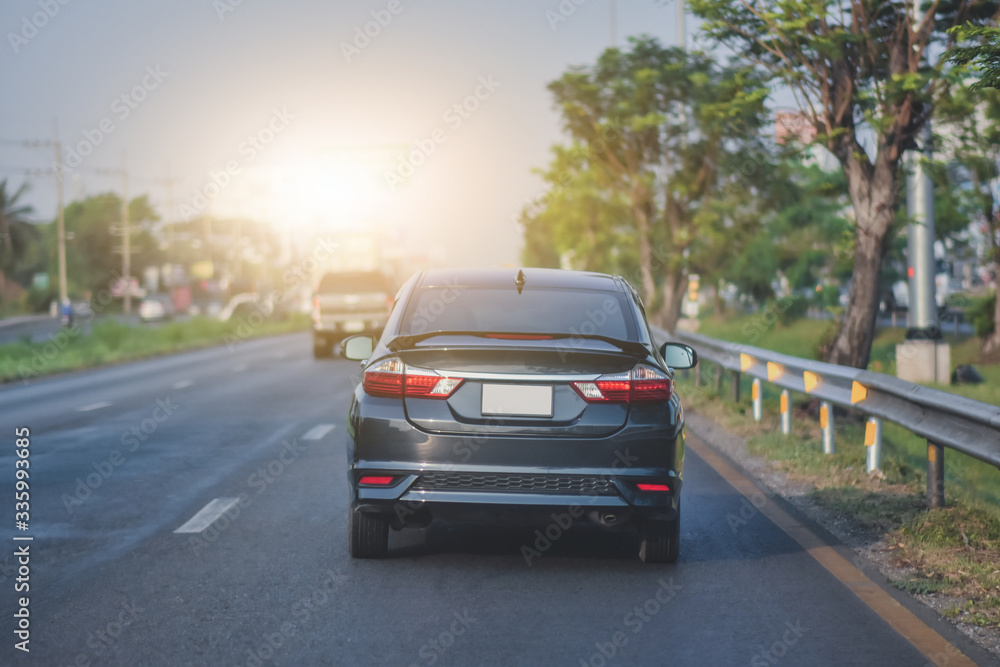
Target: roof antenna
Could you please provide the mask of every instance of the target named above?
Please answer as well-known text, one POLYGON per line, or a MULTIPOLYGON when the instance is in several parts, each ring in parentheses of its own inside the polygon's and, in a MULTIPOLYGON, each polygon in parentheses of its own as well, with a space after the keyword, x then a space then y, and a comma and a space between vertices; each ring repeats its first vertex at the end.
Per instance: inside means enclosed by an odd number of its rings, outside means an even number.
POLYGON ((517 287, 518 294, 521 294, 526 281, 523 271, 519 269, 518 273, 515 279, 515 283, 517 287))

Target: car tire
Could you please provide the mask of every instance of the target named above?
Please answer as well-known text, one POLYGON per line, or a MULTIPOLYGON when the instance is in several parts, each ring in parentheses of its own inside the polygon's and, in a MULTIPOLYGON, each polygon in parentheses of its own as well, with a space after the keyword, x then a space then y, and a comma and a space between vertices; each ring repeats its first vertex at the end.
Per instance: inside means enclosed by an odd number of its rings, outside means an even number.
POLYGON ((641 539, 639 557, 645 563, 673 563, 677 561, 679 554, 680 528, 680 509, 678 504, 678 514, 673 520, 666 521, 660 520, 647 520, 640 526, 640 535, 641 539))
POLYGON ((350 515, 349 524, 349 549, 351 557, 370 559, 385 558, 388 553, 388 539, 390 524, 388 517, 380 514, 370 513, 364 513, 352 508, 350 515))

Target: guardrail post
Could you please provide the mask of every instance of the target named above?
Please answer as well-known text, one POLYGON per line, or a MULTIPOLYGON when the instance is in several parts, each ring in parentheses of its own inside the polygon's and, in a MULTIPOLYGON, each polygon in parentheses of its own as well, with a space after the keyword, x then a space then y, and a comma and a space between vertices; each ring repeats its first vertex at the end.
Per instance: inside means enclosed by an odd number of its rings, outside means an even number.
POLYGON ((928 441, 927 499, 930 507, 935 508, 945 507, 944 488, 944 448, 940 445, 928 441))
POLYGON ((754 422, 760 422, 763 417, 762 395, 761 388, 761 382, 759 378, 754 378, 752 385, 752 407, 754 422))
POLYGON ((828 401, 822 401, 820 407, 820 421, 822 432, 822 436, 823 450, 825 454, 831 455, 835 453, 834 432, 834 417, 832 404, 828 401))
POLYGON ((740 393, 741 389, 740 384, 740 379, 741 375, 739 371, 734 370, 732 373, 732 398, 734 403, 739 403, 740 399, 740 393))
POLYGON ((781 391, 780 401, 781 423, 781 431, 783 435, 791 435, 791 415, 789 393, 787 389, 781 391))
POLYGON ((870 417, 866 425, 865 438, 865 443, 867 452, 866 461, 866 469, 869 474, 880 470, 881 466, 882 452, 882 423, 880 419, 874 417, 870 417))
POLYGON ((716 366, 715 370, 714 383, 714 389, 716 393, 719 393, 721 390, 723 371, 722 366, 716 366))
POLYGON ((700 387, 702 383, 702 367, 700 363, 694 370, 694 383, 695 387, 700 387))

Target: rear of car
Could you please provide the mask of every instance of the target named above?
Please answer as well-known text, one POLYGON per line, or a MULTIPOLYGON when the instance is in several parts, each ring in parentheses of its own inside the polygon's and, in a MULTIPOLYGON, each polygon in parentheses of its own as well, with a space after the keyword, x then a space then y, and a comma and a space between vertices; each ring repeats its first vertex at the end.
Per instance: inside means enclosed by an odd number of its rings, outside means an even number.
POLYGON ((164 294, 153 294, 143 298, 139 306, 139 317, 144 322, 148 322, 169 320, 173 318, 174 312, 173 304, 169 296, 164 294))
POLYGON ((358 338, 345 340, 344 356, 367 357, 362 384, 356 389, 349 413, 349 474, 352 492, 351 553, 357 557, 385 556, 389 527, 422 526, 435 519, 495 519, 506 516, 528 523, 551 523, 559 517, 591 522, 607 529, 637 528, 641 536, 640 557, 653 563, 677 559, 683 460, 683 418, 671 371, 652 342, 641 303, 633 289, 622 278, 590 273, 530 269, 526 270, 435 271, 419 274, 404 286, 380 341, 369 351, 358 338))
POLYGON ((314 354, 317 358, 330 356, 333 345, 348 335, 362 333, 380 335, 386 323, 395 290, 387 276, 379 271, 330 272, 322 276, 313 295, 312 328, 313 332, 314 354))

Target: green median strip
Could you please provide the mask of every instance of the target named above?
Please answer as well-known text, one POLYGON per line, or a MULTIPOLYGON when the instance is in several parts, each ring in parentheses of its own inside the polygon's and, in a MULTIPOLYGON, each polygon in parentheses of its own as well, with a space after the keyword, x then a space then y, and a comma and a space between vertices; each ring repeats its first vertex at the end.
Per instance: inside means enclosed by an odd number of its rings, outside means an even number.
POLYGON ((51 374, 146 358, 198 348, 219 345, 236 346, 249 339, 309 329, 309 317, 302 314, 296 314, 284 319, 250 318, 222 322, 202 317, 180 322, 171 322, 156 326, 140 325, 130 326, 111 319, 94 322, 89 334, 85 334, 82 328, 66 328, 51 336, 45 342, 22 342, 0 345, 0 382, 19 382, 51 374))

